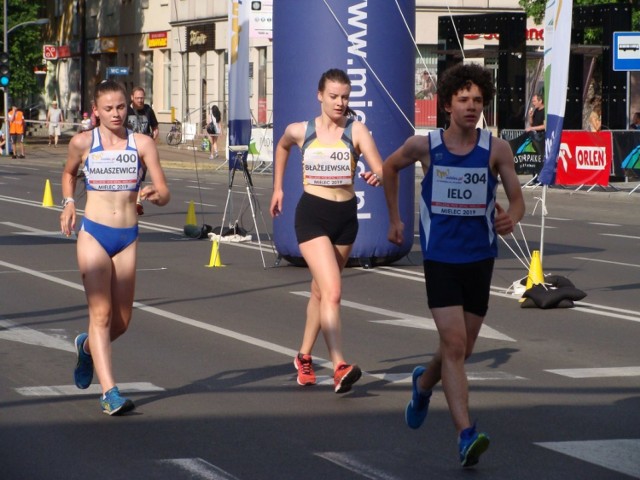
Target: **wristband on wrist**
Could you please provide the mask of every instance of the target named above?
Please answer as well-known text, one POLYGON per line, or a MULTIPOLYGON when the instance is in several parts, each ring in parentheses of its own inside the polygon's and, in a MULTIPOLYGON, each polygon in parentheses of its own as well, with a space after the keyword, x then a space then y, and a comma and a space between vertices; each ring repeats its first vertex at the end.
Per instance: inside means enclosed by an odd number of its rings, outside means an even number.
POLYGON ((75 202, 74 198, 70 197, 64 197, 61 203, 63 208, 67 206, 70 203, 75 203, 75 202))

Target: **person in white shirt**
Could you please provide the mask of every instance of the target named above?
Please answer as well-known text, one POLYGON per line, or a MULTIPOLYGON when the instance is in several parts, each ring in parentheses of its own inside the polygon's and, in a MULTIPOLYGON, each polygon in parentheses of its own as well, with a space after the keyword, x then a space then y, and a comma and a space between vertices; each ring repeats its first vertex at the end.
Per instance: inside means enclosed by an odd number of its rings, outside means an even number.
POLYGON ((64 121, 64 117, 61 109, 59 108, 56 100, 53 100, 47 114, 46 122, 47 122, 49 138, 49 147, 54 141, 54 147, 57 147, 59 138, 61 132, 60 128, 60 124, 64 121))

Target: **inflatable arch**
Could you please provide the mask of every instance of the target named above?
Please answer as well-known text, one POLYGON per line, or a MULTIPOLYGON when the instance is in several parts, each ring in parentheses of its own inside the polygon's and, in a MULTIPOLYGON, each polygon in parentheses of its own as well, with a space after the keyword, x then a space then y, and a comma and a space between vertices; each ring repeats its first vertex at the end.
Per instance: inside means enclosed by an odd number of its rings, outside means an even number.
MULTIPOLYGON (((415 0, 372 2, 364 0, 333 0, 306 2, 298 0, 279 0, 274 3, 273 46, 274 50, 274 141, 280 138, 289 123, 309 120, 319 115, 320 109, 316 96, 318 82, 323 72, 331 68, 340 68, 347 72, 352 82, 350 106, 371 131, 383 160, 414 133, 414 93, 415 47, 413 42, 415 21, 415 0)), ((399 247, 387 241, 388 218, 383 189, 368 186, 358 175, 367 165, 360 159, 355 186, 358 203, 359 231, 348 265, 374 266, 393 262, 408 254, 413 244, 415 172, 411 167, 402 171, 400 181, 400 209, 405 228, 405 243, 399 247)), ((302 192, 301 154, 297 148, 291 151, 284 179, 285 194, 282 214, 274 220, 274 242, 279 255, 294 264, 304 265, 296 240, 294 228, 295 207, 302 192)))

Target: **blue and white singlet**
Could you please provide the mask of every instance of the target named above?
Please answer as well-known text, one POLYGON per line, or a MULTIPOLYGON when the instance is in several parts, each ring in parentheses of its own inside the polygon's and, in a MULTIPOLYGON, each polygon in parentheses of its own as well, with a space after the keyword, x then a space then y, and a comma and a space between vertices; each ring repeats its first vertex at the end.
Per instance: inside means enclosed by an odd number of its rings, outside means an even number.
POLYGON ((494 224, 494 215, 497 186, 498 182, 490 167, 491 133, 486 130, 478 129, 478 139, 474 148, 467 155, 457 155, 448 151, 443 139, 443 130, 439 129, 429 132, 430 152, 430 165, 422 182, 422 189, 420 199, 420 238, 424 259, 448 263, 470 263, 497 256, 497 240, 494 224))
POLYGON ((98 128, 92 130, 93 139, 91 148, 83 168, 87 191, 139 191, 143 171, 134 138, 134 133, 127 129, 127 147, 123 150, 104 150, 98 128))

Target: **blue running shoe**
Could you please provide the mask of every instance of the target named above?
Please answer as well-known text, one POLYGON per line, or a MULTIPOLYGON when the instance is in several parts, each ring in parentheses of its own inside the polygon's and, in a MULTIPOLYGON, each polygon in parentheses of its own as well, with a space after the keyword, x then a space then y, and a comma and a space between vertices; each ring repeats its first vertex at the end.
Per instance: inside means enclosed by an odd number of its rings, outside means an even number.
POLYGON ((93 377, 93 363, 91 355, 85 353, 83 346, 88 337, 88 333, 82 333, 76 337, 74 342, 77 355, 77 363, 74 372, 74 377, 75 385, 80 389, 87 389, 91 384, 93 377))
POLYGON ((479 460, 480 455, 488 449, 490 442, 489 437, 484 433, 477 433, 475 423, 473 426, 463 430, 460 435, 458 442, 460 458, 462 467, 469 467, 477 464, 479 460))
POLYGON ((412 399, 407 405, 405 412, 405 420, 408 426, 413 429, 418 429, 426 419, 432 391, 425 394, 423 394, 418 391, 417 380, 424 372, 426 368, 422 366, 418 366, 413 370, 412 379, 412 399))
POLYGON ((117 386, 115 386, 108 391, 101 397, 100 402, 103 413, 110 415, 120 415, 134 409, 135 407, 134 403, 129 399, 122 397, 117 386))

